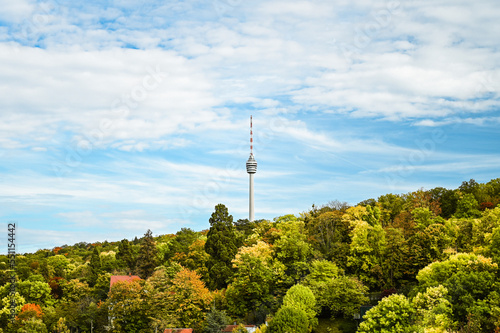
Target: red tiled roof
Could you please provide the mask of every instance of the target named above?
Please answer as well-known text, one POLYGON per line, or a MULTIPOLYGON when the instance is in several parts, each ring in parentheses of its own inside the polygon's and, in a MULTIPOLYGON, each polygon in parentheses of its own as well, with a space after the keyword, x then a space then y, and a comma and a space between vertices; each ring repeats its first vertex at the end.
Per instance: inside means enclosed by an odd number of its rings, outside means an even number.
POLYGON ((164 333, 192 333, 193 331, 193 329, 191 328, 175 328, 173 329, 165 329, 164 333))
POLYGON ((120 281, 131 282, 129 281, 140 280, 142 279, 138 276, 132 275, 125 275, 121 276, 115 275, 117 276, 111 276, 110 281, 110 288, 116 283, 120 281))

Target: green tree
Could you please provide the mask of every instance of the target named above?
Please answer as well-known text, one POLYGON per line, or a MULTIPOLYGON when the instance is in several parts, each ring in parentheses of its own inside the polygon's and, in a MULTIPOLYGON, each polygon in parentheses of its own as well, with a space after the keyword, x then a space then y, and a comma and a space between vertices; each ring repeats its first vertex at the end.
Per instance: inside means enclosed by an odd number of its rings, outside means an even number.
POLYGON ((328 310, 332 317, 342 316, 345 318, 351 318, 354 314, 359 312, 360 306, 367 304, 369 300, 366 295, 369 289, 356 278, 343 275, 332 279, 323 284, 321 288, 317 289, 317 298, 321 307, 328 310))
POLYGON ((350 254, 348 258, 348 265, 353 273, 366 285, 371 288, 380 288, 385 284, 383 280, 384 254, 386 245, 385 232, 381 225, 374 222, 373 225, 366 221, 357 219, 353 221, 352 241, 350 249, 350 254))
POLYGON ((305 311, 299 308, 290 307, 285 306, 280 308, 274 317, 269 324, 266 333, 309 333, 309 322, 308 317, 305 311))
POLYGON ((496 264, 500 263, 500 227, 494 228, 489 238, 489 240, 488 244, 486 248, 486 254, 493 259, 496 264))
POLYGON ((48 333, 47 327, 46 326, 41 319, 31 318, 31 319, 25 322, 17 331, 19 333, 48 333))
POLYGON ((406 267, 411 270, 413 277, 421 269, 433 262, 444 259, 446 255, 443 251, 451 245, 451 240, 447 234, 445 226, 441 224, 431 224, 423 230, 417 232, 409 238, 410 252, 407 257, 411 262, 411 267, 406 267))
POLYGON ((181 228, 181 230, 176 233, 175 237, 171 240, 169 248, 169 254, 167 254, 165 260, 170 259, 174 254, 179 253, 186 255, 189 253, 189 248, 199 237, 198 233, 189 228, 181 228))
POLYGON ((479 210, 479 205, 477 201, 472 193, 467 193, 457 202, 457 208, 456 212, 454 216, 458 218, 474 218, 478 217, 482 214, 479 210))
POLYGON ((111 273, 115 271, 119 268, 119 264, 116 258, 116 252, 112 251, 103 251, 100 253, 101 263, 101 268, 103 272, 106 272, 111 273))
POLYGON ((285 266, 285 280, 283 284, 283 293, 295 284, 299 282, 309 274, 309 262, 312 258, 312 248, 307 239, 307 234, 305 230, 305 223, 299 220, 287 218, 276 224, 278 231, 279 238, 274 243, 273 249, 275 258, 285 266))
POLYGON ((325 259, 335 261, 336 264, 343 268, 346 268, 347 261, 347 257, 349 253, 349 245, 350 239, 349 234, 351 230, 351 227, 348 221, 342 219, 342 211, 336 210, 337 211, 325 212, 315 217, 311 217, 306 226, 307 231, 314 248, 320 252, 325 259))
POLYGON ((107 295, 109 291, 110 285, 111 273, 102 273, 98 278, 93 288, 92 293, 95 299, 105 301, 107 297, 107 295))
POLYGON ((145 279, 151 276, 158 264, 158 252, 151 230, 148 229, 141 241, 140 249, 139 254, 137 261, 137 273, 141 278, 145 279))
POLYGON ((91 287, 94 286, 98 278, 102 271, 102 267, 100 254, 98 248, 96 247, 95 246, 90 260, 89 268, 90 266, 90 271, 89 284, 91 287))
POLYGON ((378 304, 367 312, 363 318, 365 320, 359 325, 358 333, 370 333, 374 332, 389 333, 413 332, 411 324, 413 312, 411 304, 407 298, 403 295, 398 294, 394 294, 382 299, 378 304))
POLYGON ((21 295, 25 298, 26 302, 30 303, 34 303, 38 304, 42 306, 50 306, 54 304, 54 300, 51 294, 51 289, 48 283, 44 281, 37 280, 35 275, 32 275, 28 280, 24 281, 20 281, 16 284, 19 291, 21 295))
POLYGON ((448 292, 446 288, 441 285, 436 287, 430 287, 423 293, 418 293, 412 301, 412 305, 415 310, 415 318, 414 320, 417 326, 433 332, 446 332, 454 330, 454 325, 452 315, 452 305, 447 298, 448 292))
POLYGON ((389 227, 385 229, 385 236, 386 244, 384 249, 382 267, 384 286, 385 289, 398 288, 404 283, 403 279, 406 277, 409 279, 414 277, 412 276, 408 276, 408 269, 410 265, 408 261, 409 257, 408 243, 403 234, 403 230, 397 228, 389 227))
POLYGON ((458 200, 459 200, 459 196, 456 190, 452 190, 441 187, 437 187, 429 191, 434 202, 438 202, 441 208, 441 212, 440 216, 444 218, 450 218, 456 212, 458 200))
MULTIPOLYGON (((465 321, 468 315, 480 309, 485 302, 492 297, 492 293, 497 292, 498 288, 497 279, 498 266, 490 258, 486 258, 479 255, 459 253, 441 262, 434 262, 423 269, 418 273, 417 278, 419 282, 418 286, 414 289, 413 293, 419 292, 423 293, 430 287, 444 286, 448 291, 448 295, 451 300, 453 311, 453 319, 461 325, 466 325, 465 321)), ((485 331, 490 332, 495 328, 491 326, 491 312, 487 311, 481 313, 481 317, 478 318, 485 331)))
POLYGON ((210 278, 208 286, 212 289, 218 289, 225 288, 232 277, 233 273, 231 260, 233 260, 237 252, 235 232, 232 215, 229 215, 228 210, 222 203, 215 206, 215 211, 211 216, 209 221, 210 227, 205 245, 205 252, 210 255, 206 263, 208 274, 210 278))
POLYGON ((91 289, 87 283, 88 282, 82 282, 77 279, 73 279, 69 281, 64 281, 61 286, 63 290, 63 300, 70 302, 77 302, 91 294, 91 289))
POLYGON ((378 199, 378 203, 380 207, 381 214, 380 219, 383 226, 389 226, 393 224, 396 217, 400 214, 403 209, 404 203, 404 199, 399 195, 391 194, 387 194, 379 197, 378 199))
POLYGON ((223 328, 231 322, 230 318, 227 316, 225 311, 218 310, 213 306, 207 314, 204 327, 203 329, 203 333, 220 333, 223 328))
POLYGON ((136 257, 134 253, 130 243, 127 239, 122 239, 118 246, 118 251, 116 255, 116 258, 118 262, 119 267, 121 267, 127 269, 130 273, 135 271, 136 261, 136 257))
POLYGON ((63 255, 59 255, 61 254, 47 258, 47 264, 53 267, 54 276, 66 278, 68 271, 70 271, 72 266, 70 260, 68 259, 63 255))
POLYGON ((310 271, 309 275, 305 279, 305 285, 309 286, 313 286, 318 284, 325 283, 329 281, 333 278, 338 277, 341 271, 335 263, 325 260, 314 260, 311 264, 310 271))
POLYGON ((58 321, 55 327, 55 332, 60 333, 70 333, 70 331, 69 329, 66 325, 66 319, 61 317, 58 321))
POLYGON ((298 284, 291 287, 287 292, 283 300, 283 307, 289 307, 303 310, 306 313, 308 321, 308 332, 310 332, 315 328, 318 323, 315 310, 316 306, 316 299, 311 289, 305 286, 298 284))
POLYGON ((274 285, 275 275, 271 248, 267 243, 259 241, 252 246, 246 247, 241 247, 233 260, 233 265, 235 272, 232 283, 227 287, 226 297, 230 313, 242 317, 246 316, 249 312, 253 312, 254 319, 257 315, 257 311, 263 307, 269 307, 273 299, 274 285))

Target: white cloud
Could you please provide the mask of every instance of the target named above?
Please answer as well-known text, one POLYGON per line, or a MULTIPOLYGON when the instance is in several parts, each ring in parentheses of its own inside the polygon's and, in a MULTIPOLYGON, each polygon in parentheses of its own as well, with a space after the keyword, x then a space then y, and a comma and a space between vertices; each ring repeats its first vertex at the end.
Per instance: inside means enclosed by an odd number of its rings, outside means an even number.
POLYGON ((0 0, 0 6, 2 9, 0 12, 0 20, 9 22, 20 23, 24 20, 30 19, 33 20, 35 19, 31 15, 34 9, 33 2, 25 0, 12 1, 6 0, 0 0))

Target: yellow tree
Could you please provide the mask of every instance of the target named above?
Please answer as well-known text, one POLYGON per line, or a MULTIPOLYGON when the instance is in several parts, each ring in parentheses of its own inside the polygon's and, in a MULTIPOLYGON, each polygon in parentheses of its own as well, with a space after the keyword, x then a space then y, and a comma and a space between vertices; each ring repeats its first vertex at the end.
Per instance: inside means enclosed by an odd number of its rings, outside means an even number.
POLYGON ((200 275, 195 272, 188 269, 177 266, 170 270, 163 269, 156 271, 149 280, 154 288, 151 294, 150 306, 151 308, 151 318, 153 322, 157 327, 162 329, 170 327, 182 327, 199 328, 205 319, 205 315, 209 311, 213 296, 200 278, 200 275))

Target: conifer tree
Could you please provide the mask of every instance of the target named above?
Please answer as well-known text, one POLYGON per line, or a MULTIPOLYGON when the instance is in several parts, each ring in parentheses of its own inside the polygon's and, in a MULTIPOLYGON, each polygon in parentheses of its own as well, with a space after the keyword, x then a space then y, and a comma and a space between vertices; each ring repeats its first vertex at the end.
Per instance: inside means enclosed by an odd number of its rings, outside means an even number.
POLYGON ((137 262, 137 273, 141 278, 146 279, 151 276, 158 264, 158 252, 151 230, 148 229, 141 242, 140 251, 137 262))
POLYGON ((128 269, 130 273, 131 272, 135 271, 136 261, 134 254, 130 245, 130 243, 127 239, 123 239, 119 244, 118 247, 118 251, 116 255, 116 259, 118 260, 120 267, 128 269))
POLYGON ((224 204, 218 204, 215 208, 215 212, 213 212, 209 221, 211 227, 207 235, 207 240, 205 244, 205 250, 210 256, 206 263, 210 280, 208 284, 211 289, 221 289, 226 287, 233 274, 231 262, 237 252, 235 229, 233 223, 233 216, 228 214, 228 210, 224 204))

